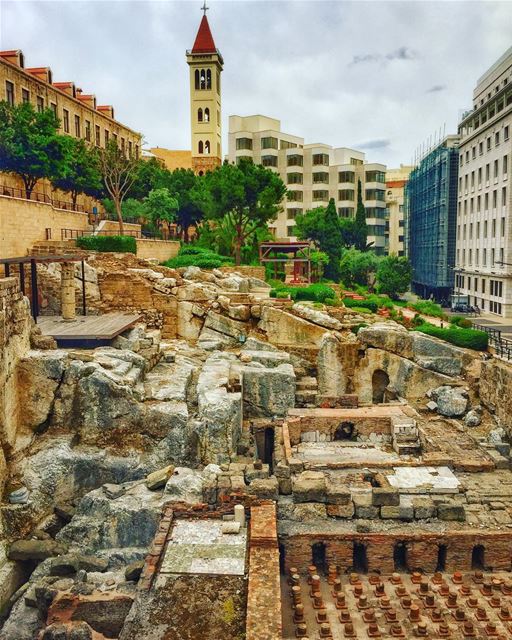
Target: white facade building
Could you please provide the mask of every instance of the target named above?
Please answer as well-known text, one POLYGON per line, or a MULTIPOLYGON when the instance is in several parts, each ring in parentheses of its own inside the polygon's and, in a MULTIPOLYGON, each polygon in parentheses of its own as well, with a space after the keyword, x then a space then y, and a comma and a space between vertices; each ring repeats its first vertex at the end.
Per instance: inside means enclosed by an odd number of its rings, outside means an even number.
POLYGON ((340 216, 349 217, 356 215, 358 180, 361 180, 363 202, 366 208, 368 229, 368 242, 372 242, 376 252, 383 254, 386 249, 385 229, 386 225, 386 165, 366 162, 364 153, 348 148, 334 148, 324 143, 304 144, 303 138, 281 132, 281 124, 279 120, 257 115, 243 117, 235 115, 229 117, 229 162, 236 163, 240 157, 249 157, 256 163, 272 168, 277 171, 291 194, 285 201, 284 208, 271 228, 277 239, 294 240, 294 220, 297 215, 319 206, 327 206, 330 198, 334 198, 340 216))
POLYGON ((479 79, 473 95, 473 109, 465 114, 459 126, 460 144, 455 280, 455 292, 469 297, 470 304, 476 305, 485 312, 512 318, 512 204, 511 191, 512 113, 512 47, 479 79))

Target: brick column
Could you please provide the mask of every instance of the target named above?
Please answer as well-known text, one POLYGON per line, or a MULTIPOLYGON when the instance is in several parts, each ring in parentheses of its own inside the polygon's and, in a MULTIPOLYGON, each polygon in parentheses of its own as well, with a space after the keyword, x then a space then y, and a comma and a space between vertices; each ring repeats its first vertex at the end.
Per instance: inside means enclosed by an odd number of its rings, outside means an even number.
POLYGON ((64 320, 71 321, 75 319, 76 315, 75 293, 74 274, 74 262, 63 262, 61 270, 61 315, 64 320))

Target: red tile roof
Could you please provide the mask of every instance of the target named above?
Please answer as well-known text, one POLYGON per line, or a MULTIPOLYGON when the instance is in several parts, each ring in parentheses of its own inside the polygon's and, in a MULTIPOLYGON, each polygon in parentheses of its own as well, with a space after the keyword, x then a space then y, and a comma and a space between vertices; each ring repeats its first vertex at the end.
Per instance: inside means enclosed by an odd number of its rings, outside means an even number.
POLYGON ((204 15, 201 21, 192 50, 192 53, 216 53, 216 47, 213 38, 206 15, 204 15))

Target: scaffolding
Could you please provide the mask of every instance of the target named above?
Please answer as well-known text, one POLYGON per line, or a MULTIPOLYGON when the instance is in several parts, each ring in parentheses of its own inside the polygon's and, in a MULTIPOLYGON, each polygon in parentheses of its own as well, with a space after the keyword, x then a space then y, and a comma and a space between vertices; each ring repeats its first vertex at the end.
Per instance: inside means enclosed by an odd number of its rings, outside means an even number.
POLYGON ((453 288, 454 274, 457 208, 458 152, 458 137, 450 135, 426 155, 411 173, 405 191, 405 222, 406 254, 410 260, 413 268, 412 291, 426 299, 432 297, 439 301, 447 301, 453 288))

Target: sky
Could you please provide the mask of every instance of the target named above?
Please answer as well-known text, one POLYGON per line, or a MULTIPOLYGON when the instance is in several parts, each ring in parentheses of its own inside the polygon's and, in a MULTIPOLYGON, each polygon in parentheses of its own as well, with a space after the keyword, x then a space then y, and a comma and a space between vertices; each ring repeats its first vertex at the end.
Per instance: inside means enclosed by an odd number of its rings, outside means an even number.
MULTIPOLYGON (((381 162, 392 168, 411 162, 419 145, 443 131, 455 134, 462 112, 471 107, 475 82, 512 44, 512 1, 416 1, 230 0, 210 0, 208 17, 216 44, 225 59, 222 86, 223 154, 227 153, 228 116, 260 113, 281 120, 283 132, 304 137, 306 142, 351 147, 365 151, 368 162, 381 162)), ((114 104, 116 118, 144 135, 146 146, 190 149, 189 87, 185 50, 192 47, 201 17, 201 1, 66 0, 62 1, 0 0, 0 49, 23 49, 26 67, 51 66, 54 81, 73 81, 87 93, 95 93, 99 104, 114 104)))

